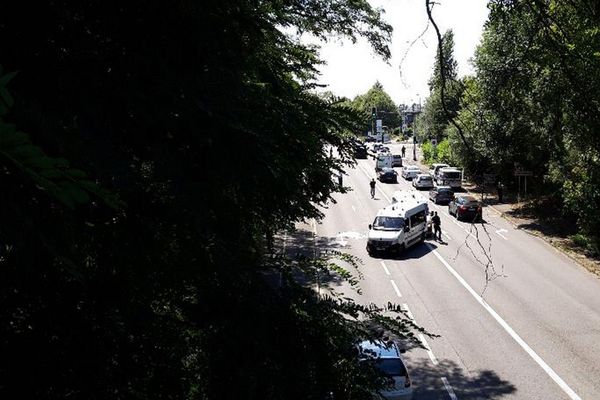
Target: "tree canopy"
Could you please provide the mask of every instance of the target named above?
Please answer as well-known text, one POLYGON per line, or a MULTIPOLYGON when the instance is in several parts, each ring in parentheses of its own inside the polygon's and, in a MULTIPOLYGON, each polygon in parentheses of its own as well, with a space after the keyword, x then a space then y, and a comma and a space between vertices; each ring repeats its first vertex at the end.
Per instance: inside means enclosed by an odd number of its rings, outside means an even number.
MULTIPOLYGON (((1 395, 7 398, 201 398, 221 398, 225 389, 231 397, 272 398, 361 398, 378 383, 353 361, 352 344, 360 337, 374 334, 367 323, 376 316, 373 311, 337 298, 320 297, 286 277, 295 265, 268 255, 273 233, 302 220, 320 216, 318 205, 326 203, 338 188, 330 176, 354 161, 343 132, 356 129, 362 120, 353 110, 312 92, 318 59, 316 48, 301 44, 284 32, 291 28, 323 38, 333 35, 367 39, 378 54, 387 59, 391 28, 365 0, 346 1, 89 1, 65 0, 40 4, 26 1, 9 3, 0 14, 0 61, 7 72, 0 79, 1 106, 0 147, 3 175, 0 240, 1 395), (331 158, 325 147, 337 145, 342 158, 331 158), (271 274, 282 274, 282 284, 269 283, 271 274)), ((409 334, 411 324, 388 323, 400 334, 409 334)))

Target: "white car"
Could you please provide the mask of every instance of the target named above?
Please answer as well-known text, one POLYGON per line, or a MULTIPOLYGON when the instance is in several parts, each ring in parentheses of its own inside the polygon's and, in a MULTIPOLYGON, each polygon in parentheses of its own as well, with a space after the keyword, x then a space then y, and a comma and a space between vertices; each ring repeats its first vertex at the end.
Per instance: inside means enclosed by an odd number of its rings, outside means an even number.
POLYGON ((428 174, 418 174, 412 181, 413 188, 414 187, 418 189, 432 189, 434 186, 433 178, 428 174))
POLYGON ((373 363, 375 367, 381 371, 383 375, 391 380, 392 386, 379 392, 377 397, 389 400, 411 400, 413 397, 413 392, 412 383, 406 367, 400 355, 401 351, 395 343, 387 343, 380 341, 372 342, 364 341, 359 344, 359 358, 360 362, 373 363))
POLYGON ((414 165, 409 165, 402 167, 402 169, 401 175, 404 179, 408 179, 407 180, 416 178, 421 172, 419 168, 420 167, 418 167, 414 165))

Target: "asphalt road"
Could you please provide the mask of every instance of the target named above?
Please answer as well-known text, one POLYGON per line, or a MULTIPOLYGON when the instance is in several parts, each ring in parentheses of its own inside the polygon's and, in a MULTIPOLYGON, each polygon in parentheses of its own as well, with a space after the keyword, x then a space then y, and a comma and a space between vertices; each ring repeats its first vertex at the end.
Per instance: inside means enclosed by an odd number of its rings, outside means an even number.
MULTIPOLYGON (((315 235, 314 247, 341 250, 360 257, 364 264, 360 267, 364 277, 360 284, 363 294, 355 297, 362 303, 396 303, 408 310, 418 324, 441 337, 423 339, 428 351, 417 348, 408 351, 405 356, 415 389, 415 399, 600 399, 600 283, 597 278, 541 240, 515 228, 491 209, 483 208, 484 224, 473 224, 457 221, 447 213, 447 207, 430 204, 430 209, 438 211, 442 218, 443 243, 429 240, 408 250, 398 258, 372 258, 365 250, 368 227, 381 207, 387 206, 394 190, 413 190, 411 184, 399 177, 399 184, 377 184, 376 200, 370 198, 368 181, 375 176, 373 159, 359 160, 357 167, 347 171, 343 183, 352 189, 349 193, 335 195, 336 203, 324 208, 324 221, 304 227, 306 235, 315 235), (494 265, 489 267, 487 255, 494 265)), ((399 154, 401 145, 392 145, 392 152, 399 154)), ((412 157, 412 146, 407 146, 407 156, 412 157)))

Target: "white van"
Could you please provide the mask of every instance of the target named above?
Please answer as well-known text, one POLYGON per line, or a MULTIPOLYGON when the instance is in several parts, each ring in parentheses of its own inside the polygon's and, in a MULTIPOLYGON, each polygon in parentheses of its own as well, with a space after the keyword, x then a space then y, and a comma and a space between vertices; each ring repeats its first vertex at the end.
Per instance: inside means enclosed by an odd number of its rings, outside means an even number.
POLYGON ((375 170, 378 171, 384 168, 392 168, 393 162, 393 155, 389 153, 378 153, 376 157, 376 161, 375 170))
POLYGON ((456 168, 450 167, 446 167, 438 170, 436 180, 437 186, 449 186, 454 189, 462 187, 462 171, 456 168))
POLYGON ((447 164, 441 163, 434 163, 429 170, 429 173, 435 181, 437 177, 437 175, 440 169, 442 168, 451 167, 447 164))
POLYGON ((400 253, 405 249, 415 244, 423 242, 427 234, 427 227, 428 207, 426 199, 418 193, 413 191, 396 191, 393 196, 394 203, 378 211, 376 218, 369 227, 367 246, 367 252, 370 254, 377 252, 391 252, 400 253))

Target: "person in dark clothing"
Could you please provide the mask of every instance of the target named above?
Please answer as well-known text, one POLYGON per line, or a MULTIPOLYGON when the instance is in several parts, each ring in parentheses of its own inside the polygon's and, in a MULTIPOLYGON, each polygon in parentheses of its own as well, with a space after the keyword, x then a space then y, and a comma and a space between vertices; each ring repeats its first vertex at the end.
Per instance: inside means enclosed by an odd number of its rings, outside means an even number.
POLYGON ((504 189, 502 182, 498 182, 497 186, 498 202, 498 203, 502 203, 503 199, 503 187, 504 189))
POLYGON ((406 149, 405 146, 402 146, 401 150, 401 154, 402 158, 405 158, 405 153, 406 149))
POLYGON ((373 199, 375 195, 375 186, 376 184, 375 179, 372 179, 370 182, 370 188, 371 198, 373 199))
POLYGON ((434 229, 434 238, 439 240, 440 242, 442 241, 441 232, 441 220, 437 212, 435 212, 433 218, 432 216, 432 221, 434 229))

